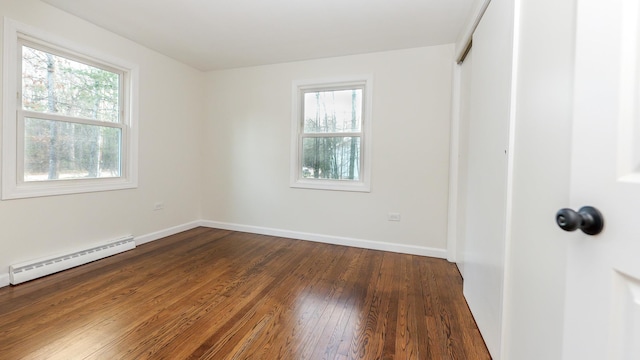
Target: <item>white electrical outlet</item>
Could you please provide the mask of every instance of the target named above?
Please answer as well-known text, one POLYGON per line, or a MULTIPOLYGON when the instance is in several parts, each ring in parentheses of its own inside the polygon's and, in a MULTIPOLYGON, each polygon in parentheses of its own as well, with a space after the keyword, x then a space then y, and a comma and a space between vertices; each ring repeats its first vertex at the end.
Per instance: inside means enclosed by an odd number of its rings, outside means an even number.
POLYGON ((401 216, 400 213, 393 212, 389 212, 387 217, 388 221, 399 221, 401 220, 401 216))
POLYGON ((164 203, 162 202, 156 202, 154 205, 153 211, 162 210, 164 209, 164 203))

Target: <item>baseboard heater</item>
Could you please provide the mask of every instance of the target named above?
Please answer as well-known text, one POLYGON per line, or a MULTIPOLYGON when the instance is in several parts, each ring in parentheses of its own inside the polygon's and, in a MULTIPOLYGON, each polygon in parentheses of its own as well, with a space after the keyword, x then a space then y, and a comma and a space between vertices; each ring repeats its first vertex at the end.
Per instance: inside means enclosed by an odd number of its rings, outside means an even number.
POLYGON ((64 254, 60 254, 48 257, 12 265, 9 267, 10 283, 14 285, 65 270, 126 251, 136 247, 133 236, 126 236, 121 238, 103 243, 92 247, 64 254))

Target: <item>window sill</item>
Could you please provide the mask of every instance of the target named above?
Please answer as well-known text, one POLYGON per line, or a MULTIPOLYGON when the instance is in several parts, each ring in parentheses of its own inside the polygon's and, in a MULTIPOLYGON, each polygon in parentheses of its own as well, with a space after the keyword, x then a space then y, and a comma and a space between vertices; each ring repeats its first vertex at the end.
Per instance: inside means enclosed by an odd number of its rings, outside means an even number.
POLYGON ((28 198, 85 193, 128 189, 137 188, 137 182, 128 179, 118 178, 116 179, 97 179, 53 181, 49 183, 36 182, 24 184, 19 186, 5 186, 2 193, 2 200, 6 200, 28 198))

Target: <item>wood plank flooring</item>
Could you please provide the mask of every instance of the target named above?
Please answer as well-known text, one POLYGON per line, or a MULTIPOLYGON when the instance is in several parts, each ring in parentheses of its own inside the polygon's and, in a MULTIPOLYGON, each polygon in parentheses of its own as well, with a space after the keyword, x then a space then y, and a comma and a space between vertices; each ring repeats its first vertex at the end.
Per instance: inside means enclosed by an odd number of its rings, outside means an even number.
POLYGON ((134 250, 23 284, 0 289, 0 359, 366 359, 491 359, 462 295, 460 275, 454 265, 439 259, 346 247, 206 228, 198 228, 140 246, 134 250))

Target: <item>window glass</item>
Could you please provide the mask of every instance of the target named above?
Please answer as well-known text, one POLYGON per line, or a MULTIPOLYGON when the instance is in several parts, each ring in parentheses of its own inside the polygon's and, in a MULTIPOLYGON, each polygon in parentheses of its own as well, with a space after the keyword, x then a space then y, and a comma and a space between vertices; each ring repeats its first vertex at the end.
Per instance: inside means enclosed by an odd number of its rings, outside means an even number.
POLYGON ((306 92, 304 95, 304 132, 308 133, 321 132, 325 133, 346 132, 359 132, 361 128, 362 114, 362 89, 349 89, 347 90, 335 90, 306 92))
POLYGON ((112 122, 120 122, 119 112, 120 75, 116 73, 89 65, 31 47, 22 45, 22 108, 29 111, 58 114, 66 116, 112 122))
POLYGON ((24 158, 24 181, 36 181, 70 179, 100 178, 119 177, 121 173, 121 146, 122 130, 118 128, 56 121, 31 118, 25 118, 24 158))
POLYGON ((139 66, 93 48, 95 43, 75 44, 52 33, 5 18, 2 48, 3 54, 16 54, 4 58, 2 70, 3 84, 2 131, 0 132, 2 148, 0 195, 2 200, 136 188, 137 184, 138 131, 136 118, 138 113, 138 90, 139 66))
POLYGON ((358 181, 360 178, 360 137, 313 137, 311 138, 303 138, 302 155, 302 177, 308 179, 323 179, 346 180, 353 180, 358 181))
POLYGON ((292 187, 313 189, 370 192, 371 171, 371 127, 372 77, 364 75, 324 81, 294 81, 293 86, 292 139, 290 184, 292 187))

